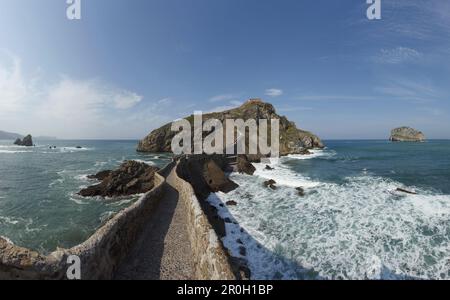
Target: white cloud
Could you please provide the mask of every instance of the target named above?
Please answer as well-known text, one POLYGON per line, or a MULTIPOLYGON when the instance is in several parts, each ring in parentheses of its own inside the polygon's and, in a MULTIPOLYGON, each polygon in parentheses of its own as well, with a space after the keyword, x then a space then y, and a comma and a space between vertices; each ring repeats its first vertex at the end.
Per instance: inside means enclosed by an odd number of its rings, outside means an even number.
POLYGON ((379 54, 373 58, 377 63, 394 64, 398 64, 408 62, 414 62, 423 57, 422 53, 418 52, 417 50, 405 47, 398 47, 391 49, 381 49, 379 54))
POLYGON ((281 89, 271 88, 272 89, 268 89, 265 91, 265 95, 267 96, 274 97, 278 97, 282 95, 283 95, 283 91, 281 89))
POLYGON ((123 90, 124 91, 117 91, 113 99, 114 99, 115 107, 118 109, 128 109, 133 107, 137 104, 142 101, 143 97, 135 93, 123 90))
POLYGON ((118 124, 135 112, 129 111, 142 101, 143 97, 134 92, 119 88, 98 80, 77 80, 66 76, 60 78, 53 84, 44 84, 44 78, 33 78, 24 76, 20 59, 11 55, 7 55, 6 63, 0 63, 0 129, 27 133, 31 131, 34 135, 45 135, 69 138, 79 138, 114 137, 117 130, 123 130, 124 125, 118 124))
POLYGON ((168 104, 172 103, 172 98, 168 97, 164 98, 163 98, 157 101, 157 103, 162 104, 168 104))
POLYGON ((10 55, 11 64, 4 66, 0 65, 0 116, 6 117, 9 114, 18 112, 23 106, 27 95, 29 91, 24 79, 22 75, 21 66, 21 62, 19 58, 10 55))

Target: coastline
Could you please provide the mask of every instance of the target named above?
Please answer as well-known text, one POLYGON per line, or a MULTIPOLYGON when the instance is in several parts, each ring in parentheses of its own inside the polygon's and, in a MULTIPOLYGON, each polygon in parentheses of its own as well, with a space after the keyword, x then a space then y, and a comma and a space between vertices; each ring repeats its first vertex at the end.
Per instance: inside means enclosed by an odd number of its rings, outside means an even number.
MULTIPOLYGON (((46 256, 25 248, 16 246, 6 238, 0 237, 0 279, 64 279, 67 267, 64 263, 70 255, 78 255, 81 259, 83 279, 113 279, 116 275, 117 268, 127 257, 133 244, 138 238, 147 219, 163 197, 166 191, 166 178, 161 174, 178 169, 174 163, 170 163, 155 175, 155 187, 143 196, 135 203, 118 213, 83 243, 70 249, 58 249, 46 256)), ((189 239, 196 258, 195 265, 195 278, 208 280, 215 279, 232 279, 241 278, 245 276, 224 248, 213 227, 209 222, 196 197, 191 185, 175 175, 176 181, 175 185, 181 195, 181 199, 189 208, 187 212, 189 224, 185 224, 190 230, 189 239)))

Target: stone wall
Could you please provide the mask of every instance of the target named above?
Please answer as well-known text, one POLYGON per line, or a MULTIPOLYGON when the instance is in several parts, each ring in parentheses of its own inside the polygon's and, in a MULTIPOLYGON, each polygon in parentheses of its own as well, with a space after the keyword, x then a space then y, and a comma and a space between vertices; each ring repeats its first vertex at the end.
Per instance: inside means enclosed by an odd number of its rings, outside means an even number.
POLYGON ((195 269, 195 278, 199 280, 235 280, 237 278, 233 272, 230 262, 230 258, 223 246, 211 224, 209 222, 207 217, 202 209, 191 185, 187 182, 178 176, 177 172, 175 172, 174 183, 179 193, 180 200, 185 202, 188 209, 187 214, 189 235, 192 250, 196 264, 195 269))
POLYGON ((81 262, 81 276, 83 280, 104 279, 111 279, 119 263, 125 258, 144 225, 147 218, 158 203, 164 193, 165 179, 157 173, 155 177, 155 187, 135 203, 117 214, 84 243, 70 249, 59 249, 46 257, 37 252, 16 246, 6 239, 0 238, 0 279, 49 279, 60 280, 66 278, 66 271, 68 267, 67 258, 71 255, 79 255, 81 262))

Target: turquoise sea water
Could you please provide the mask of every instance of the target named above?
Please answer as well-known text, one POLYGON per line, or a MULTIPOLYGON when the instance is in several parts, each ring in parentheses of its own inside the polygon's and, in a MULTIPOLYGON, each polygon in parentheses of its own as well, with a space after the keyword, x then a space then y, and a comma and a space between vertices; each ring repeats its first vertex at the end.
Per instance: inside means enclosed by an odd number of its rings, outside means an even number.
MULTIPOLYGON (((236 256, 242 255, 236 242, 239 238, 246 248, 246 255, 254 279, 392 279, 401 278, 450 279, 450 141, 430 141, 426 143, 392 143, 384 141, 326 141, 326 150, 314 151, 314 155, 287 157, 272 163, 273 171, 265 170, 266 164, 256 164, 257 170, 254 176, 232 174, 232 178, 241 186, 229 194, 219 193, 210 197, 210 201, 221 209, 221 214, 236 220, 238 224, 227 224, 228 235, 224 242, 236 256), (275 179, 278 189, 274 191, 263 187, 263 182, 268 179, 275 179), (234 199, 239 205, 222 209, 218 203, 234 199), (394 191, 399 187, 418 192, 416 196, 394 191), (304 187, 306 195, 300 198, 295 187, 304 187)), ((162 166, 170 160, 168 155, 135 153, 136 141, 60 141, 36 142, 37 147, 27 148, 12 146, 10 141, 0 141, 0 235, 7 237, 17 244, 46 252, 52 251, 58 247, 70 247, 84 241, 112 214, 130 205, 138 196, 114 201, 97 198, 82 198, 76 195, 81 188, 92 183, 85 176, 101 170, 115 168, 125 159, 135 159, 162 166), (50 145, 58 146, 55 150, 48 149, 50 145)))
POLYGON ((45 252, 55 251, 57 247, 71 247, 86 240, 94 231, 114 213, 128 206, 140 196, 135 196, 114 201, 97 198, 83 198, 75 194, 82 188, 96 182, 87 179, 85 175, 94 174, 100 170, 116 168, 126 159, 142 160, 155 165, 162 166, 167 163, 167 155, 148 155, 135 153, 137 141, 59 141, 35 141, 37 147, 25 148, 12 145, 12 141, 0 141, 0 236, 5 236, 16 244, 45 252), (57 149, 48 149, 54 145, 57 149), (84 149, 75 149, 81 145, 84 149))

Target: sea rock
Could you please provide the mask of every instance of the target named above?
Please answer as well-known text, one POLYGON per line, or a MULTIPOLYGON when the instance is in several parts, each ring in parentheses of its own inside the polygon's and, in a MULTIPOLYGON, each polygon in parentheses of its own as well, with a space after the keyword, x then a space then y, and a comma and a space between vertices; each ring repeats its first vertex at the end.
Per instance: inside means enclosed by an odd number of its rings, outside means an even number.
POLYGON ((265 170, 272 171, 270 170, 274 170, 274 168, 273 168, 268 165, 266 165, 265 170))
POLYGON ((297 187, 296 190, 298 193, 298 195, 302 197, 305 196, 305 192, 303 188, 301 187, 297 187))
POLYGON ((109 197, 126 196, 149 192, 154 186, 154 175, 159 169, 155 167, 147 165, 147 164, 134 161, 125 161, 117 170, 111 171, 103 171, 89 177, 88 178, 101 180, 101 183, 91 186, 80 191, 78 194, 84 197, 91 197, 96 196, 109 197))
POLYGON ((227 201, 226 204, 228 206, 236 206, 237 204, 237 202, 233 200, 229 200, 231 201, 227 201))
POLYGON ((240 173, 244 173, 248 175, 252 175, 255 173, 256 169, 250 162, 247 156, 245 155, 239 155, 237 159, 237 171, 240 173))
POLYGON ((211 193, 220 191, 226 193, 232 191, 239 186, 225 175, 230 170, 226 155, 208 155, 204 154, 202 155, 184 155, 177 158, 178 163, 177 172, 178 176, 191 184, 193 187, 197 197, 202 200, 206 200, 211 193))
POLYGON ((106 171, 101 171, 94 175, 91 175, 87 176, 89 180, 90 179, 95 179, 101 181, 102 181, 109 176, 113 172, 110 170, 104 170, 106 171))
POLYGON ((275 186, 276 182, 277 181, 270 179, 272 180, 265 181, 263 184, 264 186, 273 189, 271 190, 275 190, 278 188, 275 186))
POLYGON ((399 192, 405 193, 413 195, 417 195, 417 192, 413 191, 411 191, 401 188, 397 188, 396 191, 399 192))
POLYGON ((30 147, 33 146, 33 142, 32 137, 31 135, 27 135, 27 136, 22 139, 24 140, 22 140, 19 138, 18 137, 14 143, 15 145, 22 146, 30 147))
POLYGON ((213 192, 217 192, 222 191, 220 192, 228 193, 238 187, 236 183, 227 178, 224 172, 217 164, 214 160, 208 160, 204 166, 203 171, 203 177, 210 188, 213 192))
POLYGON ((425 141, 425 135, 421 132, 409 127, 401 127, 392 130, 391 133, 390 141, 397 142, 421 142, 425 141))
MULTIPOLYGON (((320 148, 324 147, 322 141, 315 135, 307 131, 301 130, 296 127, 295 123, 289 121, 286 117, 278 115, 274 107, 269 103, 264 102, 260 99, 251 99, 238 108, 225 111, 206 114, 203 115, 203 123, 210 119, 217 119, 224 124, 226 119, 242 119, 245 121, 251 119, 259 120, 260 119, 280 119, 280 155, 283 156, 290 154, 302 154, 305 149, 320 148)), ((153 131, 149 135, 139 142, 137 149, 138 152, 171 152, 171 141, 178 132, 171 131, 171 123, 153 131)), ((252 162, 258 162, 263 155, 257 154, 255 155, 248 155, 248 159, 252 162)), ((184 118, 191 123, 192 129, 194 124, 194 115, 184 118)), ((226 140, 226 128, 224 128, 224 140, 226 140)), ((270 123, 267 133, 270 138, 270 123)), ((203 137, 205 137, 209 134, 205 133, 203 137)), ((224 143, 224 148, 226 147, 226 143, 224 143)))

